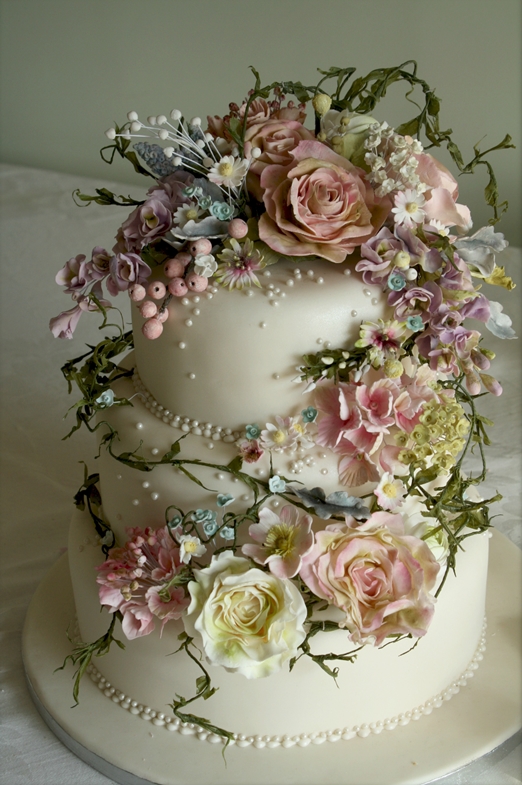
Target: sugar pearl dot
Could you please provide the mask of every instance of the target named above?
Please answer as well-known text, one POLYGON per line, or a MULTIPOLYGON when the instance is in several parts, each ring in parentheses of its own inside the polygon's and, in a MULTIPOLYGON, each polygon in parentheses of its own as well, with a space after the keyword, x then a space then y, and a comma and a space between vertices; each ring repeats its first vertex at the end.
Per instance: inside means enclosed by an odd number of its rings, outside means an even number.
POLYGON ((324 343, 324 347, 327 349, 331 347, 331 342, 329 341, 325 341, 324 343))
POLYGON ((328 474, 328 469, 324 468, 321 469, 321 474, 324 475, 328 474))
POLYGON ((217 479, 219 480, 223 480, 225 477, 226 476, 222 473, 218 473, 217 475, 217 479))
POLYGON ((208 449, 214 449, 214 444, 213 442, 209 442, 207 445, 208 449))
POLYGON ((151 452, 153 455, 157 455, 159 453, 159 449, 157 448, 153 448, 152 447, 151 452))
POLYGON ((316 342, 318 345, 322 345, 323 344, 323 340, 322 338, 318 338, 316 341, 316 342))
POLYGON ((379 301, 377 298, 372 298, 371 300, 371 304, 375 306, 376 305, 378 305, 379 301))
POLYGON ((261 327, 259 328, 263 328, 263 329, 267 327, 267 323, 265 322, 261 322, 259 326, 261 327))
POLYGON ((371 297, 371 291, 368 289, 363 289, 363 294, 367 297, 371 297))
POLYGON ((189 373, 188 376, 189 379, 194 380, 196 377, 195 373, 189 373))
POLYGON ((142 487, 146 489, 150 487, 150 483, 147 481, 145 481, 142 483, 142 487))
POLYGON ((120 475, 117 475, 117 479, 120 480, 122 479, 122 475, 118 474, 120 475))
POLYGON ((350 276, 351 274, 351 270, 349 268, 345 268, 344 271, 344 275, 346 276, 350 276))
POLYGON ((142 430, 144 428, 144 424, 142 422, 138 422, 135 427, 136 427, 137 430, 142 430))
POLYGON ((190 300, 188 298, 184 297, 181 300, 181 304, 185 306, 189 305, 190 304, 190 300))
POLYGON ((185 324, 187 327, 191 327, 193 325, 193 321, 191 319, 187 319, 186 321, 185 319, 185 324))
POLYGON ((192 313, 196 316, 199 316, 201 312, 199 308, 194 308, 192 313))
POLYGON ((321 285, 324 284, 324 278, 322 277, 318 277, 317 280, 317 284, 321 285))
POLYGON ((286 282, 287 286, 292 287, 294 286, 294 280, 292 279, 288 279, 286 282))
POLYGON ((255 294, 253 290, 251 289, 246 289, 245 291, 245 295, 250 298, 254 297, 255 294))
POLYGON ((272 299, 270 304, 273 306, 279 306, 279 301, 274 299, 272 299))
POLYGON ((159 493, 155 492, 154 492, 152 493, 151 494, 151 499, 155 501, 159 499, 159 493))
POLYGON ((178 347, 181 349, 185 349, 186 347, 186 343, 182 341, 178 343, 178 347))
POLYGON ((353 317, 357 317, 358 313, 356 310, 352 310, 351 312, 351 316, 353 317))
POLYGON ((213 297, 213 293, 207 291, 205 295, 207 300, 211 300, 213 297))
POLYGON ((307 277, 310 278, 314 278, 315 274, 313 270, 312 271, 311 269, 307 271, 307 277))
POLYGON ((132 499, 132 503, 134 506, 138 506, 139 505, 139 501, 138 499, 134 499, 133 501, 132 499))
POLYGON ((271 271, 269 270, 265 270, 263 274, 264 277, 266 278, 270 278, 271 276, 271 271))
POLYGON ((273 376, 273 378, 277 380, 280 379, 280 375, 278 373, 274 373, 273 376))

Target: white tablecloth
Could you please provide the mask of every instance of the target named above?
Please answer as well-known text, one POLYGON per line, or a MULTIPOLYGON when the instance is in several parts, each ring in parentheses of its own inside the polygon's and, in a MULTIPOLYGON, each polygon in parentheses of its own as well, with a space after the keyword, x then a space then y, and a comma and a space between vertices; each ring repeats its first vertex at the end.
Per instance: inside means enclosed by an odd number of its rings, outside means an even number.
MULTIPOLYGON (((93 455, 93 445, 88 433, 76 433, 71 440, 60 441, 71 425, 61 420, 71 402, 59 370, 64 361, 82 353, 84 342, 98 343, 97 318, 83 317, 73 342, 54 340, 47 327, 49 318, 73 305, 54 282, 54 275, 67 259, 79 253, 89 254, 94 245, 111 246, 115 231, 127 213, 126 208, 75 207, 70 195, 77 187, 88 193, 108 184, 57 173, 4 165, 0 170, 2 189, 1 216, 1 286, 2 464, 0 473, 2 524, 2 648, 3 660, 1 697, 3 719, 1 784, 8 785, 109 785, 109 780, 72 755, 53 735, 36 712, 25 687, 20 651, 21 634, 26 608, 37 585, 65 547, 73 495, 82 482, 83 468, 78 462, 93 455)), ((493 445, 488 451, 490 471, 485 492, 501 491, 505 499, 494 508, 496 526, 520 547, 521 541, 520 454, 521 394, 520 341, 501 342, 488 334, 484 344, 499 353, 493 369, 505 388, 501 400, 486 396, 482 412, 496 421, 491 431, 493 445)), ((520 745, 507 745, 497 753, 444 780, 449 785, 515 785, 522 782, 520 745)), ((521 286, 513 293, 495 292, 521 333, 521 286)), ((501 258, 509 273, 521 283, 521 250, 508 249, 501 258)), ((129 194, 130 186, 114 186, 117 193, 129 194)))

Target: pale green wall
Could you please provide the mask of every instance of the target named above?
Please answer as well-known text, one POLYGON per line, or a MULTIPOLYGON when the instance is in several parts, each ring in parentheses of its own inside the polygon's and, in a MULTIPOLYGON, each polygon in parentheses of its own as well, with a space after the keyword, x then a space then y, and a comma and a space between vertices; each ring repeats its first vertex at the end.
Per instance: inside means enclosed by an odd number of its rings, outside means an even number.
MULTIPOLYGON (((315 66, 355 65, 362 74, 374 67, 394 65, 412 57, 419 62, 419 74, 429 82, 443 99, 442 126, 452 128, 467 160, 472 156, 472 143, 494 144, 509 130, 517 145, 517 151, 496 153, 493 158, 502 195, 510 199, 510 210, 501 227, 512 243, 521 245, 520 221, 521 61, 521 0, 1 0, 1 115, 2 161, 99 177, 101 186, 106 178, 134 181, 134 175, 123 163, 110 169, 98 157, 98 148, 105 142, 103 131, 133 107, 142 115, 166 113, 176 105, 188 116, 225 112, 229 101, 240 101, 252 84, 248 64, 256 65, 265 83, 278 79, 299 79, 312 85, 316 80, 315 66)), ((486 177, 482 173, 461 182, 461 200, 471 206, 477 229, 490 216, 481 199, 486 177)), ((398 89, 378 115, 394 122, 405 115, 393 105, 398 102, 398 89)))

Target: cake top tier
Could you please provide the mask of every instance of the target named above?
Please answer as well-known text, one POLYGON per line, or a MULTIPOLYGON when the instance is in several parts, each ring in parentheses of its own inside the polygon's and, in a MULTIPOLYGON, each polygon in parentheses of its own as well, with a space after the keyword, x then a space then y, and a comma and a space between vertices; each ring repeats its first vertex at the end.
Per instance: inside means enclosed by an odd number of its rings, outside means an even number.
POLYGON ((361 322, 383 319, 393 314, 380 287, 362 282, 362 277, 350 268, 332 264, 320 259, 295 264, 283 258, 281 262, 265 270, 259 277, 263 287, 244 290, 222 291, 213 286, 200 294, 189 293, 183 298, 173 298, 169 304, 169 316, 161 336, 153 342, 147 340, 141 330, 143 319, 137 306, 133 306, 133 321, 137 368, 143 383, 159 404, 174 414, 242 431, 248 423, 259 422, 264 423, 278 415, 294 414, 308 405, 301 379, 303 356, 341 346, 353 346, 358 339, 361 322))

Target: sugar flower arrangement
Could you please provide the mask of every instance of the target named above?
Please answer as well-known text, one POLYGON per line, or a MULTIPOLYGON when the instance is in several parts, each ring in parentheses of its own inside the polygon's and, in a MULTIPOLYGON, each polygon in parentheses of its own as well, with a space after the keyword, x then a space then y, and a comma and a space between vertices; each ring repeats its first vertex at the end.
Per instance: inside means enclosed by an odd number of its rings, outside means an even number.
MULTIPOLYGON (((287 81, 263 87, 255 70, 256 85, 243 102, 230 104, 227 115, 187 121, 178 110, 143 120, 130 111, 126 123, 106 131, 111 143, 101 153, 110 164, 118 154, 152 181, 142 202, 99 188, 93 196, 77 193, 79 200, 133 208, 118 231, 112 251, 96 246, 88 259, 83 253, 69 260, 55 278, 76 303, 49 323, 55 337, 71 338, 82 312, 108 312, 103 286, 112 297, 125 290, 142 313, 144 336, 157 341, 176 299, 217 286, 232 290, 261 285, 258 272, 281 259, 322 258, 336 265, 349 265, 365 282, 382 288, 392 313, 388 321, 362 322, 357 343, 304 356, 300 373, 311 401, 299 416, 282 413, 269 422, 244 424, 235 459, 223 469, 255 491, 255 502, 246 510, 235 510, 233 497, 218 493, 215 508, 185 511, 171 504, 162 527, 132 528, 127 542, 118 546, 100 510, 95 474, 85 480, 76 502, 91 512, 107 560, 98 568, 99 600, 113 615, 109 637, 76 648, 71 658, 79 664, 78 681, 92 655, 105 652, 117 617, 128 640, 144 635, 175 620, 183 622, 180 648, 194 659, 190 649, 195 636, 202 641, 206 661, 253 678, 266 676, 306 655, 334 677, 328 661, 354 661, 359 647, 426 635, 436 599, 464 538, 489 527, 488 504, 473 489, 485 476, 486 419, 477 414, 475 400, 484 390, 500 396, 501 385, 489 372, 493 353, 483 346, 480 332, 467 326, 467 319, 478 321, 499 338, 515 338, 508 315, 482 291, 482 284, 514 288, 495 256, 508 245, 493 226, 507 206, 498 202, 496 181, 486 153, 511 146, 509 137, 466 164, 449 131, 439 130, 439 100, 411 62, 352 80, 354 68, 328 70, 313 88, 287 81), (272 471, 272 455, 302 452, 317 444, 337 455, 339 490, 327 496, 321 488, 308 489, 272 471), (492 224, 473 232, 470 210, 458 201, 458 183, 450 171, 426 150, 446 144, 458 170, 464 175, 485 164, 489 175, 485 198, 493 210, 492 224), (423 92, 425 103, 418 116, 393 129, 375 108, 397 80, 423 92), (344 629, 355 650, 339 655, 313 655, 309 642, 318 630, 344 629), (475 444, 482 459, 482 472, 476 477, 464 475, 462 460, 475 444), (270 457, 270 478, 258 480, 247 470, 267 453, 270 457), (285 503, 278 514, 264 506, 276 494, 285 503), (162 269, 162 280, 148 281, 154 267, 162 269), (320 614, 326 608, 335 613, 325 621, 320 614)), ((90 353, 63 366, 66 378, 81 388, 74 430, 107 407, 131 403, 115 397, 110 384, 124 374, 111 359, 133 345, 131 333, 104 340, 90 353)), ((214 466, 182 455, 181 439, 158 461, 115 451, 117 435, 111 428, 102 441, 116 460, 144 471, 166 462, 178 467, 214 466)), ((205 727, 205 720, 183 711, 188 702, 212 694, 209 674, 196 658, 203 673, 195 697, 172 702, 175 714, 205 727)), ((229 739, 228 731, 212 729, 229 739)))

